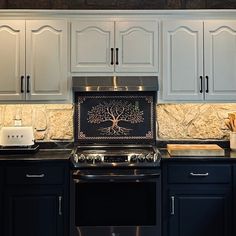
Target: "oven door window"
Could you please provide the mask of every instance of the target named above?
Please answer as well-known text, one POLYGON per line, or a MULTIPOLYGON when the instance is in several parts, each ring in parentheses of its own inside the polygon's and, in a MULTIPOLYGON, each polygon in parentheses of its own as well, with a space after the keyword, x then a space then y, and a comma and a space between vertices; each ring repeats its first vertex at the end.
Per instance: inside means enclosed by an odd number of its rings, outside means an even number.
POLYGON ((156 184, 154 180, 153 182, 135 182, 127 183, 123 182, 117 183, 82 183, 76 184, 76 222, 76 226, 113 226, 152 225, 156 225, 156 184))

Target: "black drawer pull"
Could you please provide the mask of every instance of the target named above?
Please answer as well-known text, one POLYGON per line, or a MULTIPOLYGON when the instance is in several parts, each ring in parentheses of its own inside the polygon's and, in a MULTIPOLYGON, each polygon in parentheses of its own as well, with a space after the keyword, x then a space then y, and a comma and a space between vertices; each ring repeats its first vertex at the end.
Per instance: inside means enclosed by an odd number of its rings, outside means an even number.
POLYGON ((30 84, 30 76, 28 74, 27 79, 27 85, 26 92, 29 93, 30 93, 30 88, 29 90, 30 84))
POLYGON ((209 173, 195 173, 191 172, 190 175, 190 176, 201 177, 205 177, 209 176, 209 173))
POLYGON ((200 76, 200 93, 204 92, 203 91, 203 76, 200 76))
POLYGON ((26 177, 29 178, 41 178, 45 177, 45 174, 26 174, 26 177))
POLYGON ((24 76, 21 76, 21 86, 20 84, 21 88, 21 93, 25 93, 24 92, 23 86, 24 76))
POLYGON ((209 91, 209 78, 210 77, 206 76, 206 93, 210 92, 209 91))
POLYGON ((114 48, 111 48, 111 65, 114 65, 114 48))
POLYGON ((116 65, 120 64, 119 63, 119 59, 118 55, 119 51, 119 48, 116 48, 116 65))

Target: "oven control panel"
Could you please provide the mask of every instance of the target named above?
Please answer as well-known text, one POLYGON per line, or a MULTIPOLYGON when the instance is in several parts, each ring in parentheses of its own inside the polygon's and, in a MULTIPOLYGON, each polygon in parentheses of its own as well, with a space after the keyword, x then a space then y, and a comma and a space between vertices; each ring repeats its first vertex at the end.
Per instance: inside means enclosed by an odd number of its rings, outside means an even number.
POLYGON ((156 163, 158 160, 157 155, 153 153, 144 154, 140 153, 135 153, 124 155, 110 155, 96 154, 92 154, 86 155, 82 153, 75 153, 73 156, 73 163, 78 166, 86 166, 84 165, 91 166, 91 165, 95 166, 111 164, 116 165, 123 165, 121 166, 130 165, 139 165, 139 166, 151 164, 156 163))
POLYGON ((78 146, 74 151, 71 157, 71 160, 75 168, 85 167, 135 167, 133 166, 142 167, 146 167, 151 166, 151 167, 160 165, 160 154, 158 150, 155 146, 149 145, 144 146, 136 145, 118 145, 94 146, 90 146, 78 146))
POLYGON ((128 161, 128 156, 112 156, 106 155, 103 157, 103 161, 107 163, 123 163, 128 161))

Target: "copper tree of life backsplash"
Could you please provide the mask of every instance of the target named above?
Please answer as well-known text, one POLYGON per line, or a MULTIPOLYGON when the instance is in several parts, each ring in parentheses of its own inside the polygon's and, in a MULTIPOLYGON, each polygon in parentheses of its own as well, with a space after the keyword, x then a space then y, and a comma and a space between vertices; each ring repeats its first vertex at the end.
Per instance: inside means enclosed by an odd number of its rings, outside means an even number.
POLYGON ((94 124, 92 123, 97 124, 109 122, 108 126, 99 128, 98 130, 103 134, 108 135, 128 135, 131 130, 130 128, 126 128, 119 125, 120 122, 137 123, 142 123, 144 120, 143 115, 143 111, 140 111, 138 107, 137 109, 133 104, 126 101, 114 100, 110 100, 112 101, 100 103, 92 108, 88 113, 88 122, 94 124))
POLYGON ((108 139, 119 140, 127 139, 128 140, 153 138, 154 130, 153 124, 154 110, 154 99, 152 96, 145 94, 140 95, 132 94, 122 94, 118 93, 114 94, 103 94, 103 95, 95 93, 85 94, 79 93, 75 95, 76 99, 76 115, 78 127, 75 130, 79 140, 104 140, 108 139))

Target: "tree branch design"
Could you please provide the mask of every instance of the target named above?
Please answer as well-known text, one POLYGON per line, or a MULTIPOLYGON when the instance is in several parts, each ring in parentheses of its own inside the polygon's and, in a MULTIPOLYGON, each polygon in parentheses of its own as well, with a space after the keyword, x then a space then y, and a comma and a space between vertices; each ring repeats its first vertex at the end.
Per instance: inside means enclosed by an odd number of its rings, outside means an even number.
POLYGON ((132 129, 128 129, 124 127, 118 126, 119 122, 127 122, 133 124, 138 123, 142 123, 144 120, 143 115, 143 111, 140 111, 138 107, 126 101, 117 100, 113 100, 108 102, 105 101, 95 106, 89 111, 88 112, 88 116, 87 121, 92 124, 98 124, 106 122, 111 122, 111 126, 107 127, 103 127, 99 129, 102 135, 128 135, 129 133, 132 129))

